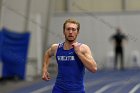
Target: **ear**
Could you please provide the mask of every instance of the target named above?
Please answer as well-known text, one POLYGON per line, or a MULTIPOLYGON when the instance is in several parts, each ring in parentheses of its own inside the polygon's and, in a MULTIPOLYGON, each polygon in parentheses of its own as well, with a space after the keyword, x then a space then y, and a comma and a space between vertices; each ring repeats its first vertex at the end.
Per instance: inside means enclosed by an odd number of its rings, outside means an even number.
POLYGON ((65 35, 64 31, 65 32, 63 29, 63 34, 65 35))
POLYGON ((79 34, 80 33, 78 29, 77 34, 79 34))

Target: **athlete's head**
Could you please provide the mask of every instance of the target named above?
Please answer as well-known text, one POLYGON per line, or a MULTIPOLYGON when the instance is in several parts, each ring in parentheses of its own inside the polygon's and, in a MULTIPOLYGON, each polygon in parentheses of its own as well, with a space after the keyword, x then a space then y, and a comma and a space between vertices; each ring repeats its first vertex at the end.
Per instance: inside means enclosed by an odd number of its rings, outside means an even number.
POLYGON ((80 23, 75 20, 71 19, 69 19, 65 21, 63 25, 63 32, 65 36, 66 41, 73 42, 76 40, 77 36, 79 33, 80 27, 80 23))
POLYGON ((122 32, 120 27, 116 28, 116 33, 120 34, 122 32))

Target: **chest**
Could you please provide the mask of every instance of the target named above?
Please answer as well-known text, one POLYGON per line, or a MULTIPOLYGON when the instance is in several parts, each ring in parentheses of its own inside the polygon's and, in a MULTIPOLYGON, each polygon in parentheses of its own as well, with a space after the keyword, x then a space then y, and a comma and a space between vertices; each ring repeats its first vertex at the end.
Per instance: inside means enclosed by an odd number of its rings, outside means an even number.
POLYGON ((57 54, 56 52, 56 57, 57 61, 75 61, 76 59, 76 55, 73 49, 68 50, 58 49, 57 54))

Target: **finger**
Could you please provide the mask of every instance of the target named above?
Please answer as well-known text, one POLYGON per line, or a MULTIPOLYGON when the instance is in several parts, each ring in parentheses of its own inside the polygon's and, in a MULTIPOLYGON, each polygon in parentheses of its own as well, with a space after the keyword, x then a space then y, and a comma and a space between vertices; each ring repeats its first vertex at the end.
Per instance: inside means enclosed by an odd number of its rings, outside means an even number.
POLYGON ((74 48, 74 45, 71 46, 74 48))
POLYGON ((48 77, 47 80, 50 80, 52 78, 48 77))
POLYGON ((76 43, 72 44, 72 46, 73 48, 78 47, 79 47, 83 44, 81 43, 76 43))
POLYGON ((48 81, 49 79, 50 81, 50 77, 51 78, 49 74, 47 76, 48 81))
POLYGON ((43 80, 47 80, 47 77, 43 76, 42 78, 43 80))
POLYGON ((79 48, 82 44, 83 43, 78 43, 79 48))
POLYGON ((50 80, 50 77, 42 77, 42 79, 46 81, 50 80))
POLYGON ((72 45, 74 48, 77 44, 78 43, 73 43, 72 45))
POLYGON ((42 77, 43 80, 48 80, 47 74, 45 72, 42 77))

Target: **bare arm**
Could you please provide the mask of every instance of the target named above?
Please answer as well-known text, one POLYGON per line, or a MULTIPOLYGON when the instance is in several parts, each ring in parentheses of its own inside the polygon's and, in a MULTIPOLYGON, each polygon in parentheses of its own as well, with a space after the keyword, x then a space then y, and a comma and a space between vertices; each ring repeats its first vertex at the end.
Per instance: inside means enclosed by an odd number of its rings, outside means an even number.
POLYGON ((90 48, 86 45, 84 44, 80 45, 82 46, 76 46, 75 44, 75 51, 78 56, 86 68, 90 71, 94 73, 97 71, 97 65, 93 57, 92 56, 90 48))
POLYGON ((43 65, 42 70, 42 79, 45 80, 50 80, 50 76, 48 72, 48 68, 50 61, 51 57, 54 56, 58 45, 56 44, 54 44, 45 52, 43 65))

